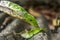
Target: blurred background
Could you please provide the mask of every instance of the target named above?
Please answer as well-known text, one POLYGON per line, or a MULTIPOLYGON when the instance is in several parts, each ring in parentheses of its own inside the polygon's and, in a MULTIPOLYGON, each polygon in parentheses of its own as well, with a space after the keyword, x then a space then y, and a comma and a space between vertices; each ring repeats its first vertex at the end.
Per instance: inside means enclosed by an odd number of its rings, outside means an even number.
MULTIPOLYGON (((32 38, 29 39, 26 39, 18 35, 18 36, 13 35, 13 34, 11 35, 11 34, 9 36, 7 36, 7 40, 60 40, 60 0, 8 0, 9 1, 13 2, 21 6, 27 11, 28 11, 30 14, 33 15, 36 19, 39 25, 41 28, 46 28, 47 29, 41 32, 32 37, 32 38), (12 38, 10 39, 10 38, 12 38), (12 35, 13 35, 13 36, 12 35)), ((5 33, 5 31, 4 30, 6 30, 7 31, 9 27, 11 29, 10 27, 13 27, 14 30, 18 32, 19 32, 25 29, 28 29, 33 26, 30 26, 30 25, 18 19, 14 18, 6 14, 4 14, 3 12, 0 12, 0 31, 1 33, 5 33), (14 25, 15 23, 16 25, 14 25), (16 26, 18 26, 17 28, 16 26), (11 25, 13 25, 11 26, 11 25), (20 24, 21 24, 21 25, 20 24), (13 26, 14 26, 14 27, 13 26), (14 27, 15 27, 15 28, 14 27), (6 30, 7 29, 7 30, 6 30)), ((5 39, 1 39, 1 38, 4 38, 4 37, 1 37, 0 40, 5 40, 5 39)), ((4 1, 7 1, 7 0, 4 1)))

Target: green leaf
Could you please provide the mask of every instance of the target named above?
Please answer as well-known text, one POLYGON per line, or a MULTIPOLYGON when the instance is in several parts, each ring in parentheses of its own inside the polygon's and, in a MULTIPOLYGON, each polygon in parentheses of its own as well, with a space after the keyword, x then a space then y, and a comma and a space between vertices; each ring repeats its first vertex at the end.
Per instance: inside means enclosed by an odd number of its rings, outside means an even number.
POLYGON ((35 16, 33 16, 26 11, 25 9, 18 5, 12 2, 8 1, 0 1, 0 11, 2 11, 13 17, 15 17, 26 22, 35 27, 35 28, 28 31, 29 30, 25 31, 25 30, 19 34, 21 35, 21 36, 25 38, 29 38, 33 36, 35 34, 41 31, 42 30, 44 30, 44 28, 39 28, 38 24, 35 18, 33 17, 35 16), (24 33, 23 34, 23 32, 24 32, 24 33))

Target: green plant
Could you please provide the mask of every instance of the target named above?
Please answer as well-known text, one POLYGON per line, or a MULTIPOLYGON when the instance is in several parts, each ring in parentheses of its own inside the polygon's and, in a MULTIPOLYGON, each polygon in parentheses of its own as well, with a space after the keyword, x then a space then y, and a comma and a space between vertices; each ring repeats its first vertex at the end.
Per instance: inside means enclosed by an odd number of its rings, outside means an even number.
POLYGON ((41 28, 39 27, 37 22, 35 18, 25 10, 23 10, 25 9, 20 6, 16 4, 9 1, 0 1, 0 11, 2 11, 11 16, 24 21, 28 23, 33 26, 34 26, 34 28, 29 30, 27 30, 27 29, 19 33, 16 34, 20 34, 20 35, 25 38, 29 38, 33 36, 35 34, 41 31, 42 30, 46 29, 45 28, 41 28))

